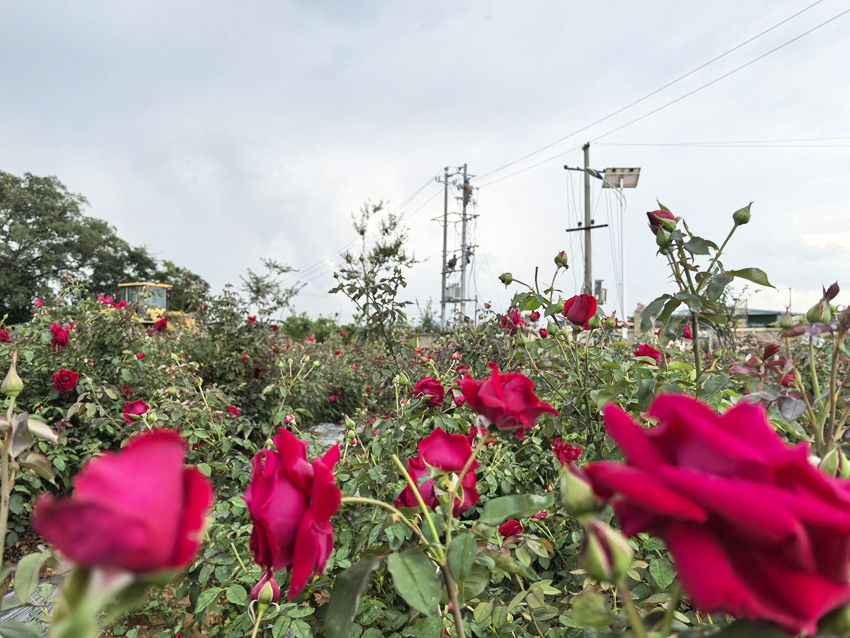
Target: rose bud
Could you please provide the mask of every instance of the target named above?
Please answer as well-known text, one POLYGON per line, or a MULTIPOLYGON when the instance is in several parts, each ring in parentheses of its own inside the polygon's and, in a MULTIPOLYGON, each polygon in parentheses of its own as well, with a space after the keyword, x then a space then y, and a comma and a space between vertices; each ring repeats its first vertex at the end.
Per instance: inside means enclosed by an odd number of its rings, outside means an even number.
POLYGON ((568 268, 568 260, 565 251, 562 251, 554 258, 554 262, 558 268, 568 268))
POLYGON ((664 228, 659 228, 656 232, 656 243, 661 249, 668 247, 671 242, 671 237, 669 232, 664 228))
POLYGON ((657 234, 658 230, 663 229, 669 232, 675 231, 679 218, 673 215, 670 211, 664 210, 655 210, 657 211, 647 212, 650 226, 653 233, 657 234))
POLYGON ((548 332, 545 328, 541 328, 539 331, 540 338, 544 339, 548 337, 548 332))
POLYGON ((736 226, 741 225, 747 224, 750 220, 750 211, 751 203, 745 207, 738 210, 733 213, 733 220, 736 226))
POLYGON ((822 300, 809 309, 806 314, 806 320, 810 323, 829 323, 831 316, 831 308, 828 301, 822 300))
POLYGON ((787 330, 794 326, 794 321, 790 311, 786 310, 786 313, 780 318, 778 322, 778 326, 783 330, 787 330))
POLYGON ((587 528, 587 537, 582 557, 584 568, 591 577, 602 583, 617 585, 623 580, 632 563, 633 557, 633 550, 624 536, 606 524, 594 519, 587 528))
POLYGON ((584 478, 575 472, 566 468, 561 472, 560 487, 562 502, 566 511, 580 521, 594 515, 602 509, 603 505, 595 495, 589 482, 584 478))
POLYGON ((593 316, 589 318, 587 324, 590 329, 601 328, 601 322, 598 316, 594 314, 593 316))
POLYGON ((512 275, 511 273, 502 273, 498 278, 506 287, 511 284, 513 280, 512 275))
POLYGON ((535 310, 530 313, 529 317, 531 321, 535 321, 539 320, 541 316, 539 312, 535 310))
POLYGON ((17 355, 17 350, 15 350, 12 355, 12 359, 10 367, 0 389, 4 394, 10 398, 14 398, 18 396, 23 389, 23 383, 16 371, 17 355))
POLYGON ((276 582, 273 572, 269 569, 264 574, 260 581, 251 589, 250 594, 251 601, 257 601, 260 606, 268 606, 275 603, 280 599, 281 591, 279 586, 276 582))

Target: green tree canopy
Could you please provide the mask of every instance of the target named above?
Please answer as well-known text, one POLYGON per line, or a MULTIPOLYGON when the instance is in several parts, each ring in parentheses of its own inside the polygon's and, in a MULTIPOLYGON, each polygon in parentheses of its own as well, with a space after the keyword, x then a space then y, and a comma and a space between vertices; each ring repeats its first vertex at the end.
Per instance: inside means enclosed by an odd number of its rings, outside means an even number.
POLYGON ((93 294, 116 295, 118 283, 158 278, 165 283, 181 284, 185 292, 186 286, 208 286, 201 278, 168 262, 164 262, 160 272, 156 261, 145 246, 133 246, 116 235, 115 229, 105 221, 87 216, 82 212, 89 202, 81 195, 72 193, 55 177, 41 177, 26 173, 21 177, 0 171, 0 317, 6 313, 10 323, 26 321, 31 315, 35 299, 48 296, 59 288, 66 273, 81 280, 93 294))

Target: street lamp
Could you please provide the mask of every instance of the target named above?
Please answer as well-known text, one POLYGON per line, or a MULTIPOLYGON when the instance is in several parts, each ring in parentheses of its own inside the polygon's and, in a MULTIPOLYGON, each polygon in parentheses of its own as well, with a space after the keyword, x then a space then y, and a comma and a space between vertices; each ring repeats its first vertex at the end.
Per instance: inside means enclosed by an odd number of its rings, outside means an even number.
MULTIPOLYGON (((632 167, 628 168, 605 168, 602 188, 613 188, 619 190, 620 208, 620 280, 619 301, 624 325, 627 320, 626 301, 625 268, 625 249, 623 229, 624 225, 623 215, 625 207, 625 199, 622 193, 622 188, 636 188, 640 174, 640 168, 632 167)), ((622 329, 622 338, 628 341, 628 328, 625 324, 622 329)))

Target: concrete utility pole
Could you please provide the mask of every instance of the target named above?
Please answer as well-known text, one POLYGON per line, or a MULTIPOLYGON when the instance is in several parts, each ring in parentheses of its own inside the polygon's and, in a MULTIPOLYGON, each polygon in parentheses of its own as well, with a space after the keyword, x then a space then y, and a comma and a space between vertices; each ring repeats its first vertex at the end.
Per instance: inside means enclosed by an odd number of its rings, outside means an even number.
POLYGON ((449 177, 449 167, 444 167, 444 202, 443 225, 443 240, 441 290, 441 312, 440 331, 444 330, 446 323, 446 305, 447 301, 446 297, 447 255, 447 238, 448 216, 448 199, 449 177))
POLYGON ((461 315, 465 316, 466 288, 466 268, 467 260, 466 256, 467 248, 467 206, 471 198, 471 187, 467 173, 467 164, 464 164, 462 171, 463 180, 462 187, 462 222, 461 255, 461 293, 460 297, 461 309, 461 315))
POLYGON ((592 252, 591 247, 591 208, 590 185, 590 143, 588 142, 583 146, 584 156, 584 246, 584 275, 583 294, 593 295, 592 282, 592 263, 591 256, 592 252))

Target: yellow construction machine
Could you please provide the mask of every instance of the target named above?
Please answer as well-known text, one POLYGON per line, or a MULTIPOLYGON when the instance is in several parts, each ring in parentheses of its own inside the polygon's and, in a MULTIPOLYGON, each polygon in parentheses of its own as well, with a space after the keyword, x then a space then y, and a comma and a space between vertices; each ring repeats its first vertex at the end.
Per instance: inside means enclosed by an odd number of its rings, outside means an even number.
POLYGON ((169 284, 164 284, 149 282, 133 282, 129 283, 118 284, 119 292, 118 303, 123 302, 136 308, 139 319, 143 324, 150 326, 164 317, 169 320, 168 329, 173 330, 180 326, 191 330, 195 328, 195 321, 193 315, 177 311, 167 311, 167 292, 173 287, 169 284))

